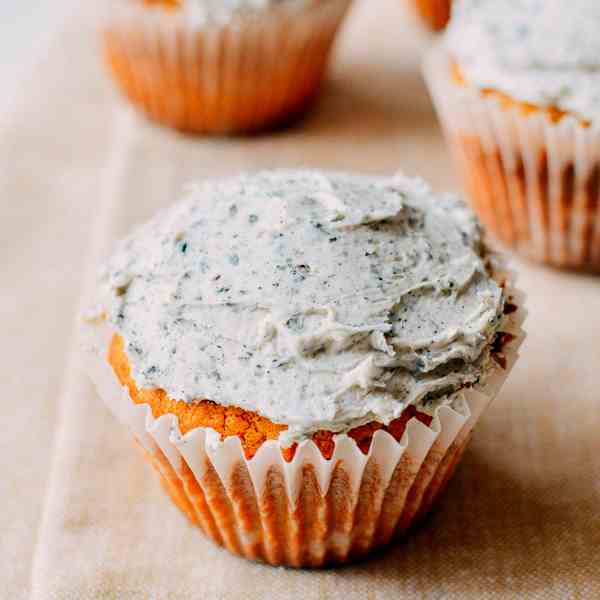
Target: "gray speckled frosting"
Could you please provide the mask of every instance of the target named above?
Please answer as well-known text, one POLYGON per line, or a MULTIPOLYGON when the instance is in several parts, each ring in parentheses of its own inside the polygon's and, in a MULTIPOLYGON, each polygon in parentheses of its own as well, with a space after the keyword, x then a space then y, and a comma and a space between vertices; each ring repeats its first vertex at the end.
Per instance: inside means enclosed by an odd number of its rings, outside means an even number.
POLYGON ((554 106, 591 121, 600 120, 600 0, 459 0, 454 5, 452 19, 446 34, 446 44, 460 65, 469 83, 481 88, 491 88, 505 93, 518 100, 545 107, 554 106))
POLYGON ((122 241, 102 274, 103 304, 112 327, 122 335, 137 386, 165 389, 171 397, 189 402, 206 398, 260 413, 275 422, 290 425, 282 440, 285 444, 321 429, 344 431, 373 419, 387 424, 412 403, 429 412, 459 387, 482 380, 489 368, 489 346, 502 320, 504 293, 486 271, 478 225, 471 211, 453 196, 435 196, 422 181, 396 176, 391 178, 302 171, 274 171, 204 182, 192 188, 184 201, 163 212, 122 241))

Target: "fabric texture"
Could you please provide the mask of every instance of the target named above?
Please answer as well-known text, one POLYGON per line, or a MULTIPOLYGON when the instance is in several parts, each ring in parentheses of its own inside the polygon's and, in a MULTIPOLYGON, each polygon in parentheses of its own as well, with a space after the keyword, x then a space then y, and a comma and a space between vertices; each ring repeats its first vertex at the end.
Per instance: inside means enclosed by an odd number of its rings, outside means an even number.
POLYGON ((599 279, 518 263, 519 285, 528 295, 528 338, 509 381, 482 420, 454 478, 433 515, 404 541, 368 560, 345 568, 316 571, 277 569, 237 558, 202 538, 165 496, 156 478, 134 448, 129 435, 107 411, 80 370, 72 336, 81 283, 89 289, 93 265, 129 227, 175 199, 186 180, 262 167, 309 166, 388 172, 399 169, 428 178, 438 190, 455 186, 454 173, 419 72, 418 61, 426 41, 397 0, 357 1, 337 48, 335 64, 316 109, 299 125, 261 137, 220 139, 183 137, 147 123, 122 104, 101 71, 93 28, 85 4, 25 88, 19 108, 3 126, 0 141, 0 184, 2 191, 0 240, 4 293, 0 294, 3 376, 0 413, 3 424, 0 535, 2 597, 42 600, 141 599, 373 599, 412 598, 467 599, 532 598, 555 599, 600 597, 600 397, 597 381, 600 356, 599 279))

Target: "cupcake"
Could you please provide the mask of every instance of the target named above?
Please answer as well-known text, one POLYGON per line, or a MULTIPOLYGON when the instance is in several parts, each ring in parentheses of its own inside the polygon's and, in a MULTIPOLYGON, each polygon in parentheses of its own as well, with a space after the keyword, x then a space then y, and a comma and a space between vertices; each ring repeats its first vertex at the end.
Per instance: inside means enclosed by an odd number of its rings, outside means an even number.
POLYGON ((466 188, 475 209, 491 234, 506 245, 527 256, 554 266, 600 270, 600 39, 596 33, 600 23, 600 4, 594 0, 508 0, 464 0, 457 4, 444 39, 427 59, 426 72, 430 87, 466 188))
POLYGON ((325 71, 333 41, 351 0, 111 0, 105 10, 102 26, 105 59, 115 81, 125 95, 152 119, 179 130, 200 133, 222 133, 253 132, 285 122, 304 112, 316 96, 325 71))
POLYGON ((444 29, 450 17, 451 7, 452 0, 411 0, 417 13, 430 28, 436 31, 444 29))
POLYGON ((454 196, 435 196, 422 181, 403 178, 300 171, 272 171, 207 182, 191 187, 185 200, 162 213, 121 242, 99 276, 97 305, 83 324, 88 371, 108 406, 127 424, 176 505, 206 536, 237 554, 279 565, 314 567, 357 559, 401 536, 426 513, 451 476, 478 419, 507 376, 521 339, 522 302, 497 256, 486 247, 474 214, 454 196))

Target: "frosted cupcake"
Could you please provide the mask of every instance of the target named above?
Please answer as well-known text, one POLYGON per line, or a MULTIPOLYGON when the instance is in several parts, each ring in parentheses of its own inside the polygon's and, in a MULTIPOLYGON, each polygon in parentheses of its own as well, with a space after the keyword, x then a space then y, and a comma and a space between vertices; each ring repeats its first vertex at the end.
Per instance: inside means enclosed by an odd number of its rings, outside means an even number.
POLYGON ((115 80, 124 94, 151 118, 179 130, 200 133, 223 133, 252 132, 284 122, 304 112, 316 96, 325 71, 333 41, 351 0, 111 0, 104 11, 103 36, 106 61, 115 80))
POLYGON ((452 0, 410 0, 419 15, 430 28, 437 31, 444 29, 450 17, 452 0))
POLYGON ((597 33, 600 23, 600 4, 594 0, 464 0, 457 3, 444 40, 430 55, 426 68, 429 84, 474 207, 490 232, 505 244, 531 257, 557 266, 600 269, 600 38, 597 33))
POLYGON ((99 304, 84 324, 90 374, 108 405, 130 428, 176 504, 210 538, 237 554, 279 565, 318 566, 359 558, 400 536, 427 511, 449 479, 479 417, 507 375, 521 340, 522 303, 498 260, 485 246, 475 216, 456 197, 435 195, 419 180, 297 171, 276 171, 206 182, 191 188, 187 198, 126 237, 108 262, 99 283, 99 304))

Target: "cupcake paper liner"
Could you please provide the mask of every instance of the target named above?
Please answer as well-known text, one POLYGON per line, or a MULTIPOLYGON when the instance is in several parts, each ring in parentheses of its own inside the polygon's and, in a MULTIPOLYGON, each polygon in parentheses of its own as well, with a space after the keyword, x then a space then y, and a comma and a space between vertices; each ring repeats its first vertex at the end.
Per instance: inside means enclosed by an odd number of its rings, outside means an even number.
POLYGON ((597 125, 587 126, 569 114, 554 123, 543 110, 528 114, 518 105, 508 106, 493 96, 485 96, 475 89, 456 84, 451 77, 451 60, 441 43, 430 52, 425 64, 425 75, 462 180, 475 210, 491 234, 506 246, 530 258, 559 267, 600 270, 600 130, 597 125))
POLYGON ((179 130, 201 133, 253 132, 285 121, 303 112, 315 97, 324 75, 333 42, 351 0, 321 0, 301 8, 282 5, 254 15, 240 15, 227 22, 199 23, 182 11, 151 8, 130 0, 113 0, 108 5, 101 20, 105 60, 122 93, 152 119, 179 130))
MULTIPOLYGON (((515 337, 503 352, 506 362, 505 368, 495 367, 483 385, 457 392, 449 404, 438 408, 429 427, 414 418, 408 421, 403 437, 399 442, 383 430, 375 432, 368 454, 364 454, 346 434, 335 435, 334 455, 327 461, 311 439, 300 443, 291 462, 283 460, 279 441, 265 441, 252 459, 246 459, 239 439, 234 435, 223 440, 210 428, 197 428, 182 435, 174 414, 153 418, 150 407, 132 403, 127 388, 121 387, 105 357, 111 335, 109 325, 84 325, 84 367, 94 383, 99 394, 119 419, 129 427, 144 454, 159 474, 163 486, 183 513, 212 540, 239 555, 273 564, 300 567, 319 567, 360 558, 400 536, 425 515, 450 478, 480 416, 502 385, 518 356, 518 349, 524 338, 521 326, 526 314, 523 295, 507 285, 507 297, 520 309, 507 316, 503 330, 515 337)), ((503 282, 511 275, 502 274, 503 282)))
POLYGON ((450 17, 452 0, 409 0, 415 10, 431 30, 439 31, 444 29, 447 24, 450 17))

